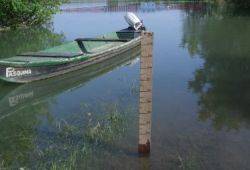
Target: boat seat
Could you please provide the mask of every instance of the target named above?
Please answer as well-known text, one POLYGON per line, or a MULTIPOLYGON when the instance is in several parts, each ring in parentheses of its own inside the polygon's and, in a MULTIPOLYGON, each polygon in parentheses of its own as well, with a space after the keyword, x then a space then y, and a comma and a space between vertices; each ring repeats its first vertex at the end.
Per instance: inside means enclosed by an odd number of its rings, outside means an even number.
POLYGON ((118 31, 115 33, 141 33, 141 31, 128 30, 126 29, 124 30, 118 31))
POLYGON ((102 38, 78 38, 74 40, 78 43, 79 48, 81 49, 83 53, 88 53, 86 54, 90 53, 90 51, 89 53, 83 43, 84 42, 90 41, 99 42, 127 42, 131 40, 132 39, 118 39, 102 38))
POLYGON ((70 58, 80 56, 84 54, 81 52, 76 53, 68 52, 61 53, 57 52, 59 53, 53 52, 27 52, 29 53, 25 53, 17 55, 18 56, 22 56, 37 57, 45 57, 60 58, 70 58))

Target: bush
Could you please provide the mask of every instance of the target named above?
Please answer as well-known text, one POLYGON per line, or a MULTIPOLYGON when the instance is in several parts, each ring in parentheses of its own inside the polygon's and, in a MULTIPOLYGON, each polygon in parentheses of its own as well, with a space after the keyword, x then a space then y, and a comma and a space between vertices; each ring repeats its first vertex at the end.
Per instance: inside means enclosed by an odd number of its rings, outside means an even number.
POLYGON ((52 15, 53 14, 58 11, 59 7, 62 3, 65 0, 0 0, 0 26, 3 27, 14 27, 22 25, 31 25, 40 24, 46 22, 52 15))

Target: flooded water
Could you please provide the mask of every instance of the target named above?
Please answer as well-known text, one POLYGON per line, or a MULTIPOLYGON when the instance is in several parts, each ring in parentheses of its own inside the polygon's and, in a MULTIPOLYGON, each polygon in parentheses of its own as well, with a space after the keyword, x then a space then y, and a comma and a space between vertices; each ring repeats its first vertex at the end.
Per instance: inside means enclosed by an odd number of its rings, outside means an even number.
POLYGON ((138 136, 139 70, 139 49, 133 49, 111 60, 74 73, 47 80, 21 85, 17 85, 0 82, 0 169, 14 169, 18 168, 31 169, 169 169, 248 169, 250 165, 250 39, 250 17, 234 13, 229 13, 218 7, 202 3, 190 3, 182 4, 157 2, 137 2, 131 3, 108 1, 92 3, 81 2, 65 4, 61 8, 61 12, 55 15, 51 23, 43 27, 32 28, 5 32, 0 32, 0 58, 9 57, 19 53, 44 49, 81 37, 92 37, 128 27, 123 18, 126 11, 136 12, 143 20, 148 30, 154 31, 153 72, 153 101, 151 155, 146 157, 141 157, 137 154, 138 136))

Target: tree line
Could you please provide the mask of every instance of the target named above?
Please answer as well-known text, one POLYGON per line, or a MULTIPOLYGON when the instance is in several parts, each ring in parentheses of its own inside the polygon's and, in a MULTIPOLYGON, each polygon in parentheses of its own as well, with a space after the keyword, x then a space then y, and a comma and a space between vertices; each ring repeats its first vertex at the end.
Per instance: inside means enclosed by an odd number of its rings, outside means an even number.
MULTIPOLYGON (((68 0, 0 0, 0 28, 3 27, 15 27, 23 25, 28 26, 32 25, 36 25, 44 23, 50 19, 52 15, 56 13, 59 9, 60 5, 67 1, 68 0)), ((239 9, 250 9, 250 0, 192 0, 194 1, 217 2, 219 3, 224 2, 227 4, 234 6, 239 9)), ((113 1, 119 1, 117 0, 110 0, 113 1)))

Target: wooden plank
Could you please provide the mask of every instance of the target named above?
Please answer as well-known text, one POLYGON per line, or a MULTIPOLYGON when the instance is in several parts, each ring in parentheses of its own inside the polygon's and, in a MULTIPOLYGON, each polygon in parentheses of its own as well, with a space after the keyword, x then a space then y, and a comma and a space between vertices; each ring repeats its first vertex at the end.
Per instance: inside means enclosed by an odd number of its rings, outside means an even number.
POLYGON ((81 41, 81 42, 84 41, 88 41, 101 42, 99 41, 104 42, 127 42, 131 40, 132 39, 118 39, 104 38, 78 38, 74 40, 78 42, 81 41))
POLYGON ((144 154, 142 155, 148 154, 150 153, 151 135, 151 128, 152 106, 152 61, 153 39, 153 33, 149 32, 142 32, 141 35, 142 35, 141 44, 141 51, 140 72, 140 96, 139 117, 139 139, 138 150, 139 154, 144 154))
POLYGON ((28 52, 26 53, 25 53, 17 55, 17 56, 21 56, 36 57, 44 57, 59 58, 68 58, 77 57, 83 55, 83 53, 82 52, 74 53, 69 52, 61 53, 58 52, 58 53, 41 52, 28 52))

